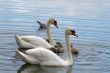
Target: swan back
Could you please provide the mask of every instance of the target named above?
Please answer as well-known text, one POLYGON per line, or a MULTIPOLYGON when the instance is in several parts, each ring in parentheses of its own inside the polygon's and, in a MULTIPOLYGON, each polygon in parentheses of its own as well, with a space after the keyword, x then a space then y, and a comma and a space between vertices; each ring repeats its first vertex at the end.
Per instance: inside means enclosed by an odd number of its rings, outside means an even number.
POLYGON ((20 49, 21 48, 35 48, 39 46, 41 46, 48 49, 52 47, 51 45, 42 38, 37 36, 19 36, 15 35, 16 41, 20 49))
POLYGON ((37 47, 33 45, 28 42, 27 42, 23 40, 18 36, 15 34, 15 38, 19 48, 33 48, 37 47))

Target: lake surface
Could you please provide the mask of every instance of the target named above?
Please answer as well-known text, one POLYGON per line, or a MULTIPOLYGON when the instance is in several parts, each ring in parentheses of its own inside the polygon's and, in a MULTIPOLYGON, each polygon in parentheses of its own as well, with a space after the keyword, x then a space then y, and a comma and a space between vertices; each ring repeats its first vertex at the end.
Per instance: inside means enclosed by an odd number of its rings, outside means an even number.
MULTIPOLYGON (((0 73, 110 73, 110 0, 0 0, 0 73), (59 29, 58 29, 53 26, 52 29, 53 39, 57 41, 59 41, 64 45, 65 45, 65 41, 64 32, 67 27, 71 27, 76 30, 77 33, 79 37, 75 38, 71 37, 71 42, 74 47, 80 51, 78 52, 80 52, 78 56, 73 55, 74 61, 73 66, 71 67, 50 67, 30 65, 24 65, 25 63, 19 59, 19 58, 16 54, 17 45, 15 41, 14 33, 18 34, 19 35, 35 35, 40 36, 44 38, 47 38, 46 33, 45 31, 38 31, 39 26, 36 21, 37 20, 41 21, 45 23, 50 18, 54 18, 58 21, 59 25, 59 29)), ((66 58, 66 52, 59 55, 63 58, 66 58)))

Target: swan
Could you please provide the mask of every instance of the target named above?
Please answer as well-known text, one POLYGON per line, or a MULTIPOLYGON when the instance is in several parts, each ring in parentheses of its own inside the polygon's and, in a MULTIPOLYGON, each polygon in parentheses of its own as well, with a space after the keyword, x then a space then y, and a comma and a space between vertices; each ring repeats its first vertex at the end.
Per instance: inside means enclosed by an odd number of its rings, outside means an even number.
POLYGON ((37 46, 41 46, 48 49, 52 48, 55 44, 53 40, 52 39, 50 29, 50 25, 52 25, 52 24, 56 26, 58 29, 57 22, 55 19, 52 18, 48 20, 47 25, 47 32, 48 38, 50 42, 50 44, 43 39, 43 38, 36 36, 21 36, 15 35, 16 42, 19 48, 36 48, 37 46))
POLYGON ((51 51, 42 47, 38 47, 33 49, 31 49, 24 51, 20 51, 18 48, 17 52, 20 58, 25 62, 31 64, 37 64, 45 66, 71 66, 73 64, 73 60, 71 51, 71 47, 69 41, 69 35, 72 35, 77 36, 76 32, 74 32, 76 31, 71 29, 71 28, 67 28, 69 29, 66 29, 65 34, 66 41, 67 51, 68 55, 67 53, 67 60, 64 60, 57 55, 51 51))
POLYGON ((36 22, 38 23, 40 27, 39 26, 39 30, 43 29, 47 29, 47 25, 39 21, 36 22))
MULTIPOLYGON (((55 44, 54 48, 49 49, 55 53, 63 53, 64 51, 63 45, 59 42, 55 42, 55 44)), ((50 43, 49 39, 46 39, 47 42, 50 43)))
MULTIPOLYGON (((54 47, 54 48, 49 49, 55 53, 63 53, 64 51, 63 45, 59 42, 54 42, 56 43, 54 47)), ((80 53, 79 52, 76 48, 75 49, 71 43, 71 50, 72 54, 76 55, 80 53)), ((48 39, 45 40, 49 43, 50 43, 48 39)))
MULTIPOLYGON (((63 53, 64 51, 63 45, 60 42, 57 41, 57 42, 54 42, 54 44, 52 44, 54 46, 54 48, 50 48, 51 51, 53 51, 54 53, 63 53)), ((40 27, 39 27, 39 30, 43 30, 48 28, 47 25, 39 21, 36 22, 39 24, 40 27)), ((51 44, 50 42, 49 39, 46 39, 47 42, 51 44)), ((53 41, 51 41, 53 43, 53 41)), ((50 30, 49 31, 50 31, 50 30)), ((48 36, 49 37, 49 36, 48 36)), ((51 39, 52 40, 52 39, 51 39)))
POLYGON ((74 49, 73 45, 71 45, 71 52, 76 55, 80 53, 79 52, 75 47, 74 49))

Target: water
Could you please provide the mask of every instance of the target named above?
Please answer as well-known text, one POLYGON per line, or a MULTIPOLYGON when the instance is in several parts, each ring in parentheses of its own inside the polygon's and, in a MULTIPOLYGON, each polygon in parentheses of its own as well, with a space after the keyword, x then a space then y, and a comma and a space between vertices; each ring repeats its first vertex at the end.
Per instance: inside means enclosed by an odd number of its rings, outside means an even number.
MULTIPOLYGON (((109 73, 110 71, 110 24, 110 1, 108 0, 58 0, 11 0, 0 0, 0 73, 36 73, 85 73, 109 73), (26 64, 18 58, 16 54, 17 45, 16 44, 14 36, 14 32, 20 35, 36 35, 41 36, 46 39, 46 33, 41 31, 38 32, 37 30, 39 26, 36 22, 36 20, 42 21, 42 22, 46 23, 47 20, 52 17, 53 17, 58 21, 60 29, 53 27, 52 28, 53 38, 57 41, 61 41, 65 46, 64 30, 69 26, 75 29, 76 30, 79 37, 77 38, 72 38, 71 36, 71 42, 79 51, 80 52, 78 56, 73 56, 74 60, 73 66, 71 67, 49 67, 24 65, 22 64, 26 64)), ((65 53, 60 55, 65 58, 65 53)))

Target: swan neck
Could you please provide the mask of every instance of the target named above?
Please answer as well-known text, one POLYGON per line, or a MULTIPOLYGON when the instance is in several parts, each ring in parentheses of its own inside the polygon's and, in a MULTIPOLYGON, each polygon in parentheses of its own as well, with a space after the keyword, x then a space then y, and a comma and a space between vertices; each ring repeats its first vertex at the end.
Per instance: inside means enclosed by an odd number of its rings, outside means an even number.
POLYGON ((69 36, 66 32, 65 35, 66 40, 67 52, 67 59, 68 63, 72 64, 73 60, 71 50, 69 38, 69 36))
POLYGON ((55 45, 53 40, 52 37, 50 28, 50 24, 48 22, 47 24, 47 35, 51 45, 54 46, 55 45))

